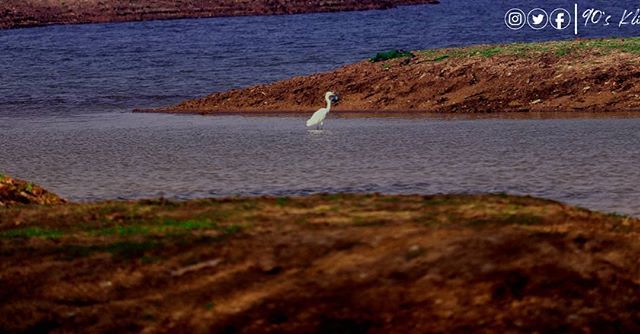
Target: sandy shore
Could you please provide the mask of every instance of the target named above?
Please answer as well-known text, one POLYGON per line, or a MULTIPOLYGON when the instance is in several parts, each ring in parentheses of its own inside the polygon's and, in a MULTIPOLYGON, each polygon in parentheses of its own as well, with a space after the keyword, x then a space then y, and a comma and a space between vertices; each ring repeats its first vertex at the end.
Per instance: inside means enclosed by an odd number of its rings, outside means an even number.
POLYGON ((640 38, 631 38, 481 46, 453 49, 438 49, 413 52, 414 57, 405 57, 379 62, 364 61, 328 72, 213 94, 202 98, 185 101, 175 106, 153 110, 159 112, 224 113, 313 112, 324 105, 323 94, 328 90, 339 92, 343 101, 333 109, 338 112, 386 112, 477 113, 519 111, 544 112, 550 111, 569 112, 634 112, 640 109, 640 38))
POLYGON ((0 207, 0 332, 99 332, 192 333, 297 333, 558 332, 640 332, 640 243, 640 222, 632 218, 596 213, 541 199, 502 195, 444 196, 320 195, 301 198, 247 198, 174 202, 164 200, 0 207))
POLYGON ((0 29, 38 26, 58 24, 97 23, 108 22, 141 21, 164 19, 193 18, 229 16, 294 14, 316 12, 326 12, 379 9, 387 9, 402 5, 437 3, 439 1, 431 0, 334 0, 329 1, 315 0, 193 0, 180 1, 154 0, 131 1, 127 0, 74 0, 60 1, 38 0, 2 0, 0 4, 0 29))

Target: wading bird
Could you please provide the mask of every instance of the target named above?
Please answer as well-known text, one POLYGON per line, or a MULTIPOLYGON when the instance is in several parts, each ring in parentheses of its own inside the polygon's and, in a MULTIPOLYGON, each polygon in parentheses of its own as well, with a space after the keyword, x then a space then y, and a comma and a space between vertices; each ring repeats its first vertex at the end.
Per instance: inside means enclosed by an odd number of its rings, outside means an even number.
POLYGON ((324 120, 329 112, 333 103, 337 103, 339 100, 339 96, 330 91, 325 94, 325 100, 327 104, 326 108, 322 108, 315 112, 312 116, 306 123, 307 127, 317 126, 319 129, 323 127, 324 120))

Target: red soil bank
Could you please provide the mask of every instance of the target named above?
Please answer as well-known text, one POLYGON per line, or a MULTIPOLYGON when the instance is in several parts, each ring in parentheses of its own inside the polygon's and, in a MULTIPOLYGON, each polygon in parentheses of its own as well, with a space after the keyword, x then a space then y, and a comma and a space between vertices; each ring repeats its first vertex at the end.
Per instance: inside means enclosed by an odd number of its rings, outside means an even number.
POLYGON ((537 112, 554 111, 623 112, 640 110, 640 39, 610 39, 506 45, 480 46, 467 48, 418 51, 413 58, 404 58, 374 63, 364 61, 327 72, 213 94, 202 98, 185 101, 177 105, 152 111, 200 113, 249 112, 311 112, 324 105, 323 95, 327 91, 340 92, 341 102, 334 111, 365 112, 424 112, 473 113, 516 111, 530 111, 537 112))
POLYGON ((141 21, 161 19, 194 18, 228 16, 289 14, 316 12, 327 12, 357 10, 385 9, 403 5, 438 3, 434 0, 275 0, 187 0, 183 1, 151 0, 136 1, 124 0, 71 0, 63 1, 41 0, 2 0, 0 4, 0 29, 60 24, 135 21, 141 21))

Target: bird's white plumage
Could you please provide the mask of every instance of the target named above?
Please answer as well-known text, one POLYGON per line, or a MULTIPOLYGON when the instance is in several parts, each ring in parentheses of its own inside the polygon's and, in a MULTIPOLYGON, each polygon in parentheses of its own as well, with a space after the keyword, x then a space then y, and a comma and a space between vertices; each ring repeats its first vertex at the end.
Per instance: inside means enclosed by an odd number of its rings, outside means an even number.
POLYGON ((321 108, 313 114, 311 118, 306 122, 306 126, 309 127, 314 126, 319 124, 325 119, 327 114, 330 110, 326 108, 321 108))
POLYGON ((307 127, 315 126, 318 125, 322 126, 325 118, 330 111, 332 103, 332 99, 335 98, 337 102, 337 95, 332 92, 327 92, 325 95, 325 100, 327 104, 326 108, 322 108, 315 112, 312 116, 306 123, 307 127))

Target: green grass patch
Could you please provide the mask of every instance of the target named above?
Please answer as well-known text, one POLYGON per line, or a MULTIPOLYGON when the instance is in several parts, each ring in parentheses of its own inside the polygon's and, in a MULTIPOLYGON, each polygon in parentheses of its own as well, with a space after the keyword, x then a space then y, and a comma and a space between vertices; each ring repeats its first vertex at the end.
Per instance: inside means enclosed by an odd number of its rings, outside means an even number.
POLYGON ((450 58, 466 58, 475 57, 490 58, 499 55, 506 55, 526 57, 545 54, 551 54, 561 57, 573 54, 577 52, 602 52, 606 53, 614 50, 633 53, 640 53, 640 37, 622 38, 599 39, 576 41, 556 41, 532 43, 516 43, 500 45, 486 45, 457 48, 432 49, 419 51, 418 54, 429 61, 437 62, 450 58))
POLYGON ((618 220, 622 220, 630 218, 628 215, 623 214, 616 212, 611 212, 606 214, 608 217, 613 218, 618 220))
POLYGON ((189 230, 195 230, 215 228, 217 224, 207 219, 205 220, 187 220, 183 221, 169 220, 165 220, 162 226, 176 229, 189 230))
POLYGON ((430 60, 433 62, 439 62, 447 59, 451 57, 447 54, 443 54, 445 55, 441 55, 436 57, 430 60))
POLYGON ((567 55, 571 52, 570 49, 566 48, 560 48, 556 50, 555 53, 557 56, 562 57, 567 55))
POLYGON ((152 224, 141 224, 114 226, 97 229, 89 231, 89 234, 103 236, 116 236, 125 237, 141 235, 162 234, 178 234, 195 230, 217 229, 218 225, 210 220, 186 220, 182 221, 170 219, 166 219, 160 223, 152 224))
POLYGON ((491 48, 482 49, 479 51, 478 52, 479 55, 485 58, 489 58, 499 54, 503 52, 503 49, 500 47, 489 47, 491 48))
POLYGON ((412 58, 416 56, 413 53, 401 50, 389 50, 391 51, 381 52, 377 53, 374 57, 370 58, 369 61, 374 63, 377 62, 386 61, 399 58, 412 58))
POLYGON ((627 52, 640 53, 640 38, 636 37, 632 38, 622 38, 608 39, 590 40, 580 41, 577 45, 578 48, 585 49, 592 49, 615 50, 621 50, 627 52))
POLYGON ((181 221, 172 219, 168 219, 157 223, 146 223, 126 225, 121 225, 105 227, 86 231, 89 235, 98 236, 107 236, 128 237, 153 235, 168 236, 183 236, 193 231, 204 230, 208 230, 212 229, 220 232, 225 235, 231 235, 242 231, 243 226, 239 225, 221 225, 208 219, 201 220, 197 219, 185 220, 181 221))
POLYGON ((4 231, 0 233, 0 238, 12 239, 15 238, 32 238, 53 239, 57 239, 63 236, 64 234, 62 231, 51 229, 35 227, 24 227, 26 228, 21 228, 4 231))

